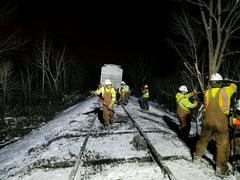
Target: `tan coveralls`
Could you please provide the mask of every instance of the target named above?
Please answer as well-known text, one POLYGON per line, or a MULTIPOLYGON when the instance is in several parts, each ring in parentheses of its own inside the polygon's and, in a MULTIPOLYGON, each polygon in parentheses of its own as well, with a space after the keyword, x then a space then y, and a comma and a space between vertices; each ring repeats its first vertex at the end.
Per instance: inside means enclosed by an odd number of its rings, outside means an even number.
POLYGON ((122 86, 119 87, 119 92, 120 96, 118 101, 123 103, 122 104, 126 103, 125 102, 125 96, 124 87, 122 86))
MULTIPOLYGON (((103 114, 104 124, 105 126, 109 125, 109 115, 110 117, 110 122, 113 123, 114 119, 114 112, 113 114, 114 109, 114 105, 113 104, 111 109, 113 110, 109 110, 106 105, 103 104, 103 114)), ((103 98, 104 102, 105 102, 109 105, 110 104, 112 99, 112 95, 111 92, 104 92, 103 98)))
POLYGON ((177 113, 180 125, 181 133, 184 138, 187 138, 189 134, 191 127, 191 111, 190 109, 187 111, 182 108, 178 103, 177 106, 177 113))
POLYGON ((129 96, 130 98, 129 91, 129 86, 125 84, 123 87, 124 87, 125 97, 125 102, 128 102, 129 96))
POLYGON ((197 143, 196 148, 196 155, 201 156, 204 152, 207 147, 210 137, 211 139, 212 133, 215 136, 217 152, 216 161, 217 168, 220 170, 220 174, 224 176, 228 169, 227 163, 229 155, 230 148, 229 141, 228 124, 228 120, 227 116, 223 113, 219 105, 219 94, 220 90, 219 89, 215 97, 212 96, 212 92, 213 91, 209 90, 209 103, 208 107, 205 112, 205 118, 203 121, 200 139, 197 143))

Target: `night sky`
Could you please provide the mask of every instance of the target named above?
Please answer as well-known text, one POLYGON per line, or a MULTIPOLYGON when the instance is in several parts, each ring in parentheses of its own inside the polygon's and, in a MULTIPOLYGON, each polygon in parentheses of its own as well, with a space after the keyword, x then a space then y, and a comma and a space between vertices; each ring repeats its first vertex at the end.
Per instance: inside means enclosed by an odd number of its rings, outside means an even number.
POLYGON ((97 4, 86 0, 87 1, 57 1, 51 0, 47 1, 43 0, 19 0, 14 2, 17 8, 11 21, 11 27, 16 30, 21 31, 24 35, 29 36, 33 39, 37 39, 42 36, 44 31, 51 36, 53 40, 59 44, 64 44, 66 43, 71 52, 80 54, 93 62, 93 64, 100 66, 105 63, 115 63, 121 65, 121 61, 130 54, 142 54, 146 57, 157 59, 158 72, 166 70, 166 66, 170 68, 172 63, 170 54, 172 54, 168 48, 165 40, 168 35, 169 31, 168 27, 169 23, 169 12, 172 7, 172 3, 161 1, 161 5, 147 3, 147 2, 140 3, 137 1, 115 3, 99 2, 97 4))

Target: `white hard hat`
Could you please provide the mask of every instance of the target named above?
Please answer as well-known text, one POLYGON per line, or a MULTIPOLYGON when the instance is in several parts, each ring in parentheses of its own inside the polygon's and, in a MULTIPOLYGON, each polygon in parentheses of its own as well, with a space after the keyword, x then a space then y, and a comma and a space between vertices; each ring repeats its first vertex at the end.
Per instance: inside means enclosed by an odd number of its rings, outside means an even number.
POLYGON ((124 80, 123 82, 122 80, 121 84, 125 84, 124 80))
POLYGON ((180 86, 179 90, 184 92, 188 92, 188 90, 186 86, 185 85, 181 85, 183 86, 180 86))
POLYGON ((105 85, 111 85, 111 81, 108 79, 105 80, 105 85))
POLYGON ((223 80, 222 76, 218 73, 215 73, 210 76, 210 81, 222 81, 223 80))

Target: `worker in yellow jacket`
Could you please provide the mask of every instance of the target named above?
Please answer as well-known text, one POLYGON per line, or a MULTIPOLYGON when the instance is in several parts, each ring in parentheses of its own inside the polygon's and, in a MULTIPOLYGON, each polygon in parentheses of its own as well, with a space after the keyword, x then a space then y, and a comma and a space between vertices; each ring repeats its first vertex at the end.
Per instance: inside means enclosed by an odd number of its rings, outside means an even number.
POLYGON ((141 108, 145 110, 149 110, 148 99, 149 101, 149 94, 148 85, 146 85, 148 84, 144 85, 144 89, 142 89, 142 97, 140 99, 140 104, 141 108))
POLYGON ((123 103, 121 104, 125 104, 125 91, 124 87, 125 83, 126 82, 122 81, 121 84, 118 89, 118 92, 120 96, 118 100, 118 104, 123 103))
POLYGON ((107 80, 106 78, 104 86, 95 91, 96 94, 98 95, 102 94, 103 102, 104 100, 103 107, 103 113, 104 125, 107 126, 109 125, 109 115, 110 117, 110 123, 113 123, 114 119, 114 104, 116 100, 116 92, 114 88, 112 87, 111 82, 108 78, 107 80))
POLYGON ((128 102, 129 97, 130 97, 129 91, 129 87, 125 82, 124 84, 123 88, 124 86, 125 98, 125 104, 124 102, 125 106, 128 102))
POLYGON ((193 95, 197 93, 196 91, 189 93, 187 93, 188 91, 187 87, 185 85, 181 85, 183 86, 180 86, 179 91, 176 95, 177 109, 177 116, 179 120, 180 128, 182 137, 185 139, 187 139, 188 138, 191 127, 191 109, 195 108, 198 104, 197 100, 193 103, 190 102, 189 98, 193 96, 193 95))
POLYGON ((228 126, 228 116, 230 108, 230 100, 232 95, 236 92, 237 88, 236 84, 232 83, 228 86, 222 87, 223 78, 219 73, 215 73, 210 76, 210 86, 212 87, 204 92, 204 118, 202 123, 202 127, 200 139, 197 143, 195 152, 194 157, 194 161, 201 161, 201 156, 203 155, 205 150, 212 135, 216 136, 215 137, 217 151, 216 158, 216 175, 222 177, 228 176, 228 165, 227 165, 230 149, 229 137, 228 126))

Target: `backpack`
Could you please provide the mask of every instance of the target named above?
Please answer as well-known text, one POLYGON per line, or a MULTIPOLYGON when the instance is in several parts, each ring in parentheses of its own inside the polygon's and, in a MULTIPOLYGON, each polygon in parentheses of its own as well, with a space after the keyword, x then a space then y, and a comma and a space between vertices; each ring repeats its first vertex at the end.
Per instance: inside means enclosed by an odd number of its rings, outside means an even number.
POLYGON ((146 150, 147 148, 147 143, 143 137, 138 134, 139 135, 137 135, 133 137, 133 141, 130 142, 131 145, 132 143, 134 147, 138 150, 146 150))

